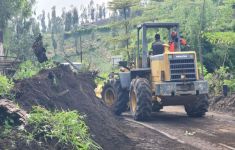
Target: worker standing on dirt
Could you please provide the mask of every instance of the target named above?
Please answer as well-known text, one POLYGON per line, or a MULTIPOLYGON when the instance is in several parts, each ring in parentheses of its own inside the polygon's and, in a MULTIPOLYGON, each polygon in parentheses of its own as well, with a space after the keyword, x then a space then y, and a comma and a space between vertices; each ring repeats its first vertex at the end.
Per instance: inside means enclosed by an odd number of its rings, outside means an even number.
POLYGON ((47 56, 46 55, 46 50, 43 46, 42 36, 43 35, 39 34, 36 39, 34 43, 33 44, 32 48, 33 48, 34 53, 36 56, 39 62, 42 63, 48 60, 47 56))
POLYGON ((153 43, 152 44, 153 55, 163 54, 164 52, 164 46, 162 41, 161 43, 160 37, 161 39, 160 34, 156 34, 155 37, 155 42, 153 43))

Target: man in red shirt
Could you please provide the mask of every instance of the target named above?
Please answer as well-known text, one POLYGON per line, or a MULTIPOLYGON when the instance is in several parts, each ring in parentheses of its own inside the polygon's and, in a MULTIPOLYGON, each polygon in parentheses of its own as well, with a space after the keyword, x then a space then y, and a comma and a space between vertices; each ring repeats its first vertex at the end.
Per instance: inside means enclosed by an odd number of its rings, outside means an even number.
MULTIPOLYGON (((177 32, 173 31, 172 30, 171 37, 171 41, 169 43, 169 48, 170 52, 174 52, 177 48, 178 39, 177 36, 177 32)), ((180 38, 180 45, 185 46, 187 46, 187 42, 184 38, 180 38)))

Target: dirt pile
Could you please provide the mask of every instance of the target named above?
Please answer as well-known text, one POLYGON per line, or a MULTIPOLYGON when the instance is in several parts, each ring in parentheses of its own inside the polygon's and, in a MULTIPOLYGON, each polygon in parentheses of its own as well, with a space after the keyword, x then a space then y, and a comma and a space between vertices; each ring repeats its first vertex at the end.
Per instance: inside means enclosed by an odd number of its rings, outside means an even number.
POLYGON ((77 74, 73 73, 69 67, 61 66, 53 69, 41 71, 38 75, 30 79, 27 79, 17 82, 13 91, 16 95, 16 101, 24 110, 30 111, 33 105, 40 105, 50 110, 60 109, 65 110, 76 110, 83 114, 86 114, 86 121, 89 127, 94 140, 98 143, 105 149, 130 149, 134 144, 123 134, 121 130, 122 126, 109 110, 102 102, 101 100, 96 97, 94 90, 96 86, 92 79, 92 73, 81 73, 77 74))
POLYGON ((209 99, 210 107, 211 111, 212 110, 224 112, 228 112, 234 114, 235 114, 235 94, 233 94, 231 95, 226 97, 222 96, 212 97, 209 99))

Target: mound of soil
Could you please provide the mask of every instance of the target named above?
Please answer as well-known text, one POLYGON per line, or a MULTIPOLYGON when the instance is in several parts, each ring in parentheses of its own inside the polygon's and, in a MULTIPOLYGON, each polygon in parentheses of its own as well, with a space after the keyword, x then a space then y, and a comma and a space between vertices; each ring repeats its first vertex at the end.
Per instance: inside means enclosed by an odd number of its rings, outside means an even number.
POLYGON ((210 107, 211 110, 225 112, 231 113, 235 115, 235 94, 233 94, 231 95, 226 97, 222 96, 213 97, 209 99, 210 107))
POLYGON ((65 66, 61 66, 53 69, 41 71, 38 75, 32 78, 23 80, 17 82, 13 91, 16 95, 16 102, 24 109, 28 111, 32 110, 32 106, 40 105, 50 110, 76 110, 85 115, 86 115, 86 121, 92 135, 92 138, 105 149, 109 150, 124 149, 130 149, 133 145, 132 141, 122 133, 122 126, 119 122, 115 117, 103 103, 100 99, 96 97, 94 90, 96 86, 91 73, 82 73, 76 74, 72 72, 70 68, 65 66))

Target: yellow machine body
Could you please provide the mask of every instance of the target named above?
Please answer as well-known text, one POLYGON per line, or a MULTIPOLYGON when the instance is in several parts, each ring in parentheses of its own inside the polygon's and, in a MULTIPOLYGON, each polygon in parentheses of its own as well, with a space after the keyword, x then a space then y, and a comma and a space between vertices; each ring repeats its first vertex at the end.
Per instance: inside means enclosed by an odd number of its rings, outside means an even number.
MULTIPOLYGON (((198 71, 196 64, 197 66, 197 62, 196 53, 193 51, 189 51, 187 52, 166 52, 159 56, 158 54, 158 59, 151 59, 155 56, 150 57, 150 64, 151 72, 151 76, 152 84, 157 84, 162 82, 171 81, 170 64, 169 57, 173 57, 175 55, 192 55, 194 60, 196 75, 196 80, 200 79, 199 78, 198 71)), ((182 74, 183 76, 183 73, 182 74)), ((182 80, 183 82, 183 79, 182 80)))

